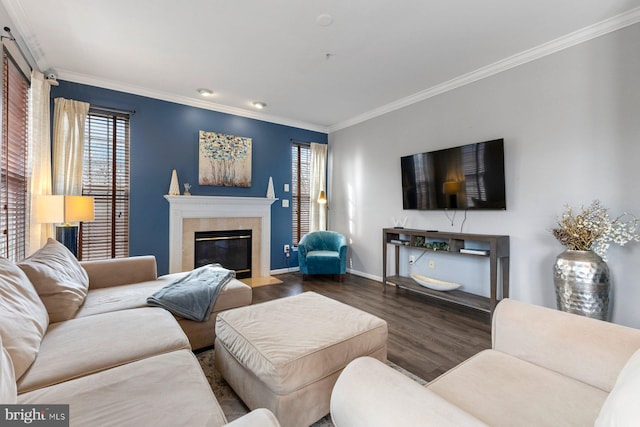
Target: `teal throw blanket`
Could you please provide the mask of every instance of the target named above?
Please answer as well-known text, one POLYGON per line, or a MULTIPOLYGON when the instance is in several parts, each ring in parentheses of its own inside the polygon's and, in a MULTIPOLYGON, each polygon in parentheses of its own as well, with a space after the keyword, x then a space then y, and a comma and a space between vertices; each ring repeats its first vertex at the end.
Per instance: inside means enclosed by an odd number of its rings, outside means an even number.
POLYGON ((190 273, 159 290, 147 298, 147 304, 164 308, 177 316, 196 321, 207 321, 218 296, 222 289, 231 279, 235 278, 235 271, 226 269, 219 264, 210 264, 195 269, 190 273))

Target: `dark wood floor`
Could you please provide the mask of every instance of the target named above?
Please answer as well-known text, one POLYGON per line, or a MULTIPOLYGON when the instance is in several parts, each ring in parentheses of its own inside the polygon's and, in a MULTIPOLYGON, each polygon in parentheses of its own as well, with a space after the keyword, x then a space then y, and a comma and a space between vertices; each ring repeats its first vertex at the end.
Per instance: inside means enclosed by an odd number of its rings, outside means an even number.
POLYGON ((405 290, 389 287, 386 294, 382 292, 382 283, 358 276, 346 274, 344 282, 340 283, 323 276, 312 276, 304 282, 300 273, 288 273, 276 276, 285 283, 253 288, 253 304, 263 302, 308 291, 313 291, 373 314, 387 321, 389 330, 388 347, 388 359, 424 379, 429 381, 480 351, 490 347, 490 320, 488 314, 433 300, 421 295, 405 290))

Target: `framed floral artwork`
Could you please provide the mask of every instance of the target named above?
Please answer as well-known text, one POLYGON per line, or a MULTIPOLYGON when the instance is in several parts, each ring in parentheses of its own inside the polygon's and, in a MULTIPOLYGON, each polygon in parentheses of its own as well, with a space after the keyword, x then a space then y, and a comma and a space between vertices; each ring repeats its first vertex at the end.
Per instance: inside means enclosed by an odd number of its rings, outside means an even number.
POLYGON ((200 130, 199 135, 199 185, 246 187, 251 187, 251 163, 252 153, 251 149, 252 139, 250 138, 200 130))

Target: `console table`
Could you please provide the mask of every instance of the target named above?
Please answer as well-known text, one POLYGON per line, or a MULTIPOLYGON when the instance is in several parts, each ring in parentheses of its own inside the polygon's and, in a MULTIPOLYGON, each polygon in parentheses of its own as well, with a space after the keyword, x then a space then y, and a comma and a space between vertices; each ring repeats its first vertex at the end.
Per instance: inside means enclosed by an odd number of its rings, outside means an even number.
POLYGON ((501 298, 507 298, 509 294, 509 236, 503 235, 493 235, 453 233, 397 228, 384 228, 383 233, 383 291, 386 292, 387 284, 417 292, 442 300, 458 304, 492 314, 498 301, 498 267, 500 267, 500 276, 502 289, 501 298), (430 289, 419 285, 411 278, 398 275, 399 257, 400 247, 429 251, 435 250, 418 244, 422 242, 443 242, 448 246, 448 250, 437 249, 437 252, 444 252, 460 256, 488 258, 490 265, 490 298, 484 297, 459 290, 455 290, 443 292, 430 289), (387 250, 390 245, 395 247, 394 261, 396 275, 387 276, 387 250), (488 248, 485 250, 478 250, 471 254, 461 252, 467 242, 480 242, 488 248))

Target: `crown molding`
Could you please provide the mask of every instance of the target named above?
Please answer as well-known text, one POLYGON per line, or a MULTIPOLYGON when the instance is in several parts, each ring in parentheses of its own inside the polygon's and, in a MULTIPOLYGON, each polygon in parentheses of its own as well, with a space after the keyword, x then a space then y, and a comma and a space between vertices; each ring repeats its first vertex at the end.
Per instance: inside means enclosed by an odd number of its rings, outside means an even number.
MULTIPOLYGON (((228 106, 197 99, 155 90, 143 87, 111 81, 67 70, 55 68, 58 79, 139 95, 161 100, 223 113, 304 129, 328 134, 328 126, 305 122, 283 117, 270 115, 240 108, 228 106)), ((19 0, 1 0, 12 22, 16 27, 16 34, 27 35, 33 34, 30 28, 23 8, 19 0)), ((30 55, 33 62, 40 71, 44 71, 50 68, 49 63, 35 40, 24 39, 24 50, 30 55)))
POLYGON ((577 45, 620 29, 640 22, 640 6, 626 12, 568 34, 551 41, 511 56, 491 64, 398 100, 349 119, 327 127, 329 133, 343 129, 422 101, 516 67, 577 45))
POLYGON ((128 93, 180 104, 199 108, 258 120, 324 133, 328 133, 328 128, 324 126, 266 114, 196 99, 188 97, 155 90, 134 85, 130 85, 99 78, 67 70, 56 69, 58 75, 58 79, 128 93))
MULTIPOLYGON (((263 121, 324 133, 331 133, 366 121, 411 105, 491 76, 569 48, 623 28, 640 22, 640 6, 628 11, 522 52, 457 77, 338 123, 328 126, 299 121, 283 117, 270 115, 240 108, 223 105, 137 86, 110 81, 66 70, 56 69, 59 79, 110 89, 176 103, 263 121)), ((1 0, 15 26, 18 34, 31 34, 24 11, 19 0, 1 0)), ((27 52, 31 55, 38 68, 44 70, 50 68, 47 60, 33 40, 22 39, 27 52)))
POLYGON ((21 48, 25 55, 25 60, 29 63, 30 67, 42 72, 48 68, 48 64, 43 56, 41 51, 38 46, 33 46, 33 43, 28 40, 24 39, 24 34, 33 34, 27 22, 26 14, 19 0, 2 0, 2 3, 8 15, 11 22, 12 32, 16 39, 15 42, 21 48))

